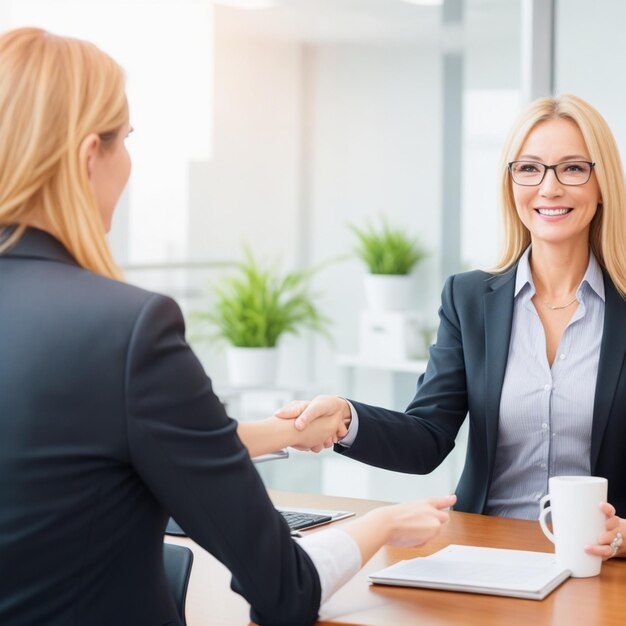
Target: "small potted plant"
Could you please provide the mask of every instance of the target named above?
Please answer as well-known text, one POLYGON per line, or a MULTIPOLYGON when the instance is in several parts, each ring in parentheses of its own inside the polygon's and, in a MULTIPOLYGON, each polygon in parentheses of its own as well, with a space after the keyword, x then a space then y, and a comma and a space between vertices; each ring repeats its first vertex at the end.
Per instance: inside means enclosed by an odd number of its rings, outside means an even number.
POLYGON ((369 271, 365 278, 365 292, 369 309, 376 312, 391 311, 400 311, 414 309, 415 291, 411 284, 410 273, 414 267, 428 255, 426 248, 422 246, 416 237, 411 237, 403 229, 391 227, 386 220, 382 218, 380 226, 376 227, 370 223, 366 228, 358 228, 352 224, 351 228, 357 239, 356 254, 366 265, 369 271))
POLYGON ((234 273, 223 278, 219 284, 213 287, 214 303, 208 311, 195 313, 193 317, 200 322, 208 323, 212 329, 209 338, 227 341, 227 365, 231 384, 242 387, 266 387, 275 385, 278 359, 278 342, 286 334, 296 334, 305 329, 327 334, 328 319, 320 313, 310 292, 310 279, 316 270, 281 273, 276 265, 261 265, 248 250, 245 250, 245 260, 237 265, 234 273))

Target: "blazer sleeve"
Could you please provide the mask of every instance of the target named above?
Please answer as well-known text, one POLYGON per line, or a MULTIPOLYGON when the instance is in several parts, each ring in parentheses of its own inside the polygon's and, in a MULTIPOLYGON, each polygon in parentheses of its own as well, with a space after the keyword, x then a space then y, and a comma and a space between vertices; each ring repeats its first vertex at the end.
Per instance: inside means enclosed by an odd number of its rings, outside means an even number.
POLYGON ((237 423, 228 417, 201 365, 184 339, 184 323, 178 306, 169 298, 153 295, 145 303, 136 321, 128 350, 126 370, 127 437, 131 462, 160 505, 169 512, 193 539, 220 560, 233 573, 233 586, 252 605, 253 619, 262 624, 311 624, 316 622, 320 599, 319 577, 310 558, 291 538, 287 526, 273 506, 244 446, 236 433, 237 423))
POLYGON ((442 302, 439 312, 440 321, 436 342, 430 349, 426 371, 418 379, 416 395, 404 413, 365 404, 350 399, 358 415, 359 421, 358 433, 351 447, 335 446, 335 451, 368 464, 390 470, 408 473, 423 474, 429 473, 439 465, 454 447, 456 435, 467 414, 468 408, 465 366, 461 327, 454 300, 454 275, 445 282, 442 294, 442 302))

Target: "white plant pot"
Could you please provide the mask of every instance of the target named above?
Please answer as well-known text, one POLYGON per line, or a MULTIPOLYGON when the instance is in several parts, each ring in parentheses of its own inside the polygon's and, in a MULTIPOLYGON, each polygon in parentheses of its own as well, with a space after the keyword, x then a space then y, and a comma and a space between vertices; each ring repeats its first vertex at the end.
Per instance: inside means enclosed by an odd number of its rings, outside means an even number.
POLYGON ((253 348, 228 346, 226 353, 229 381, 233 386, 242 387, 274 387, 276 383, 278 360, 278 348, 253 348))
POLYGON ((368 309, 373 312, 406 311, 416 309, 417 299, 416 287, 413 275, 397 275, 367 274, 364 278, 366 300, 368 309))

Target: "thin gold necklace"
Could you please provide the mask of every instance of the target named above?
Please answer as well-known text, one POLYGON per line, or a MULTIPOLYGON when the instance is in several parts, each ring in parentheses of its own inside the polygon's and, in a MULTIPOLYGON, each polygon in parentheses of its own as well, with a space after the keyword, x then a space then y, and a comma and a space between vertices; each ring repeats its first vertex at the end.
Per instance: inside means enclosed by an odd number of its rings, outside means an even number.
POLYGON ((572 305, 572 304, 578 300, 577 296, 575 296, 572 300, 567 303, 566 304, 557 306, 558 305, 552 305, 548 303, 548 302, 544 300, 544 304, 551 310, 561 310, 567 308, 572 305))

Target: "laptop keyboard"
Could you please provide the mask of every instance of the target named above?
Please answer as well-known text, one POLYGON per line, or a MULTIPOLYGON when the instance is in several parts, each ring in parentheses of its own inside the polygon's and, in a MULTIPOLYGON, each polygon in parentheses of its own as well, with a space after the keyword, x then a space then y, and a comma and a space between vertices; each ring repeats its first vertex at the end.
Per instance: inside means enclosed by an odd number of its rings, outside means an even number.
POLYGON ((332 520, 331 516, 309 513, 281 510, 280 513, 287 522, 291 530, 298 530, 310 527, 327 522, 332 520))
MULTIPOLYGON (((329 522, 333 519, 332 516, 298 511, 281 510, 279 511, 289 526, 290 530, 295 531, 315 526, 329 522)), ((172 535, 186 536, 186 534, 174 520, 170 517, 165 533, 172 535)))

